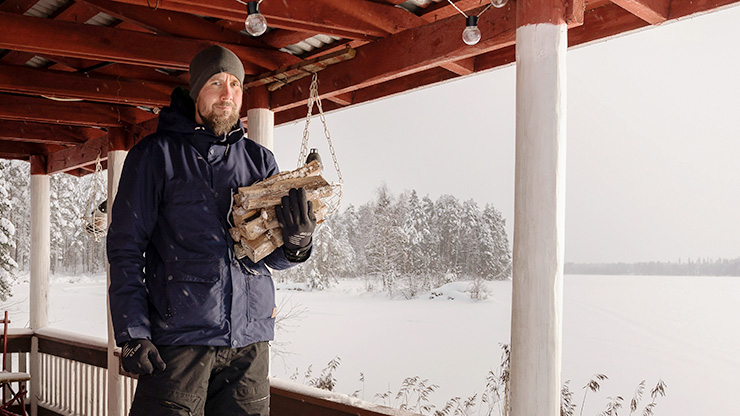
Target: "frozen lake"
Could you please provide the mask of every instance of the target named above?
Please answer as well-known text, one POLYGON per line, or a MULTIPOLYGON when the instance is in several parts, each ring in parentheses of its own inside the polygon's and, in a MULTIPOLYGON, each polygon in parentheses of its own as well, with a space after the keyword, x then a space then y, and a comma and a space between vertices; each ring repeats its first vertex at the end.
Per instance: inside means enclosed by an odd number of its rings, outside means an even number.
MULTIPOLYGON (((740 385, 736 377, 740 372, 740 305, 740 277, 590 276, 566 275, 564 290, 563 381, 569 380, 579 412, 585 384, 595 372, 609 376, 598 393, 589 393, 584 414, 594 415, 603 411, 608 397, 623 396, 625 400, 621 413, 629 414, 629 403, 639 382, 644 379, 649 390, 661 379, 667 384, 666 397, 658 399, 655 415, 736 415, 734 395, 740 385)), ((417 376, 439 386, 429 400, 438 409, 454 396, 465 398, 483 392, 487 371, 499 367, 501 351, 499 343, 509 343, 511 282, 489 282, 489 298, 473 302, 464 292, 468 283, 455 283, 444 288, 442 296, 412 300, 388 299, 382 294, 365 293, 362 280, 345 280, 331 290, 318 292, 292 290, 290 285, 278 285, 278 303, 303 313, 285 322, 287 329, 279 332, 274 350, 282 352, 273 359, 272 372, 275 377, 289 378, 295 374, 300 383, 310 365, 315 378, 335 356, 342 360, 334 375, 337 380, 336 390, 350 394, 356 391, 364 400, 382 402, 374 396, 389 390, 396 393, 405 377, 417 376)), ((102 338, 106 335, 105 276, 53 276, 50 293, 50 326, 102 338)), ((14 296, 2 307, 9 310, 14 327, 28 326, 28 283, 20 283, 14 287, 14 296)))

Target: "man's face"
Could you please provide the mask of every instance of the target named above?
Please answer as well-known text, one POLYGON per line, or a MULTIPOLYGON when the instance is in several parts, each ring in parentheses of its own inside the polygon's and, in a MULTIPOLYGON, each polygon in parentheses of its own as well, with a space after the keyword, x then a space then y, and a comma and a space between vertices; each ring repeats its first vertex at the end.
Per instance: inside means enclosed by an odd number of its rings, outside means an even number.
POLYGON ((242 88, 240 80, 233 75, 225 72, 214 75, 206 82, 200 91, 196 101, 196 113, 195 118, 198 123, 207 125, 218 135, 222 135, 226 133, 236 124, 239 117, 242 101, 242 88))

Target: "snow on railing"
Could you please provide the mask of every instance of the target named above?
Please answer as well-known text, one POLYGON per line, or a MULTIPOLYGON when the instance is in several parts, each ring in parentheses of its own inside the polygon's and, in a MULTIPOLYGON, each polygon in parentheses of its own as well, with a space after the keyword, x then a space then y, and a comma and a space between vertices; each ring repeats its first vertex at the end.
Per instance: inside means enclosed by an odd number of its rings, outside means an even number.
MULTIPOLYGON (((104 416, 108 413, 106 407, 108 391, 107 386, 107 342, 102 339, 49 328, 45 328, 35 332, 38 341, 39 365, 38 405, 54 414, 66 416, 104 416)), ((128 412, 135 388, 136 380, 123 375, 123 391, 124 415, 128 412)), ((28 339, 24 350, 30 351, 30 340, 34 333, 30 331, 22 335, 28 339)), ((21 357, 26 357, 27 353, 20 353, 21 357)))

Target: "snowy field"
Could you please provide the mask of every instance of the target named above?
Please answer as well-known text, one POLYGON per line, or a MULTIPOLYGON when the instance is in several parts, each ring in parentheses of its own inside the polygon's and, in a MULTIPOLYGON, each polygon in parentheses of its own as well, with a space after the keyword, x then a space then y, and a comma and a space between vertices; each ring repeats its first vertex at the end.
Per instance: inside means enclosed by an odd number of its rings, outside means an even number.
MULTIPOLYGON (((648 390, 661 379, 667 384, 666 397, 658 399, 655 415, 738 415, 734 397, 739 387, 740 361, 740 278, 716 277, 565 276, 563 381, 569 380, 579 412, 585 384, 595 372, 609 376, 598 393, 588 395, 584 415, 595 415, 603 411, 608 397, 623 396, 626 402, 619 414, 629 414, 629 402, 638 383, 645 378, 648 390)), ((453 396, 468 397, 484 390, 487 371, 499 367, 501 351, 499 343, 509 343, 511 282, 490 282, 488 299, 474 302, 465 292, 467 283, 446 285, 434 299, 390 300, 383 295, 365 293, 363 281, 342 281, 338 286, 323 292, 300 291, 293 285, 279 285, 278 300, 284 310, 302 311, 299 317, 283 322, 287 328, 279 333, 275 350, 284 352, 273 360, 273 375, 286 379, 297 373, 297 381, 302 382, 307 368, 312 365, 312 377, 318 376, 330 360, 339 357, 342 361, 334 374, 339 392, 357 393, 367 401, 383 402, 374 395, 391 390, 395 395, 405 377, 419 376, 440 387, 430 396, 430 402, 439 409, 453 396)), ((50 326, 97 337, 106 337, 105 276, 53 276, 50 292, 50 326)), ((28 286, 26 274, 14 288, 14 296, 5 303, 15 327, 28 326, 28 286)))

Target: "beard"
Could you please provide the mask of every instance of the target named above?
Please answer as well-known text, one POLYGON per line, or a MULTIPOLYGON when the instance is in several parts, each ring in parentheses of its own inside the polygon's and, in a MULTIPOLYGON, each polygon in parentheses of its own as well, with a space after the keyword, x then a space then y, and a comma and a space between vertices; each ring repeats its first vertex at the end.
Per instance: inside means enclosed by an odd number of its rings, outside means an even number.
POLYGON ((226 115, 220 115, 213 109, 206 114, 204 114, 198 109, 199 114, 205 125, 211 128, 212 131, 218 136, 224 135, 232 130, 232 129, 237 123, 239 119, 239 114, 234 105, 229 104, 232 110, 226 115))

